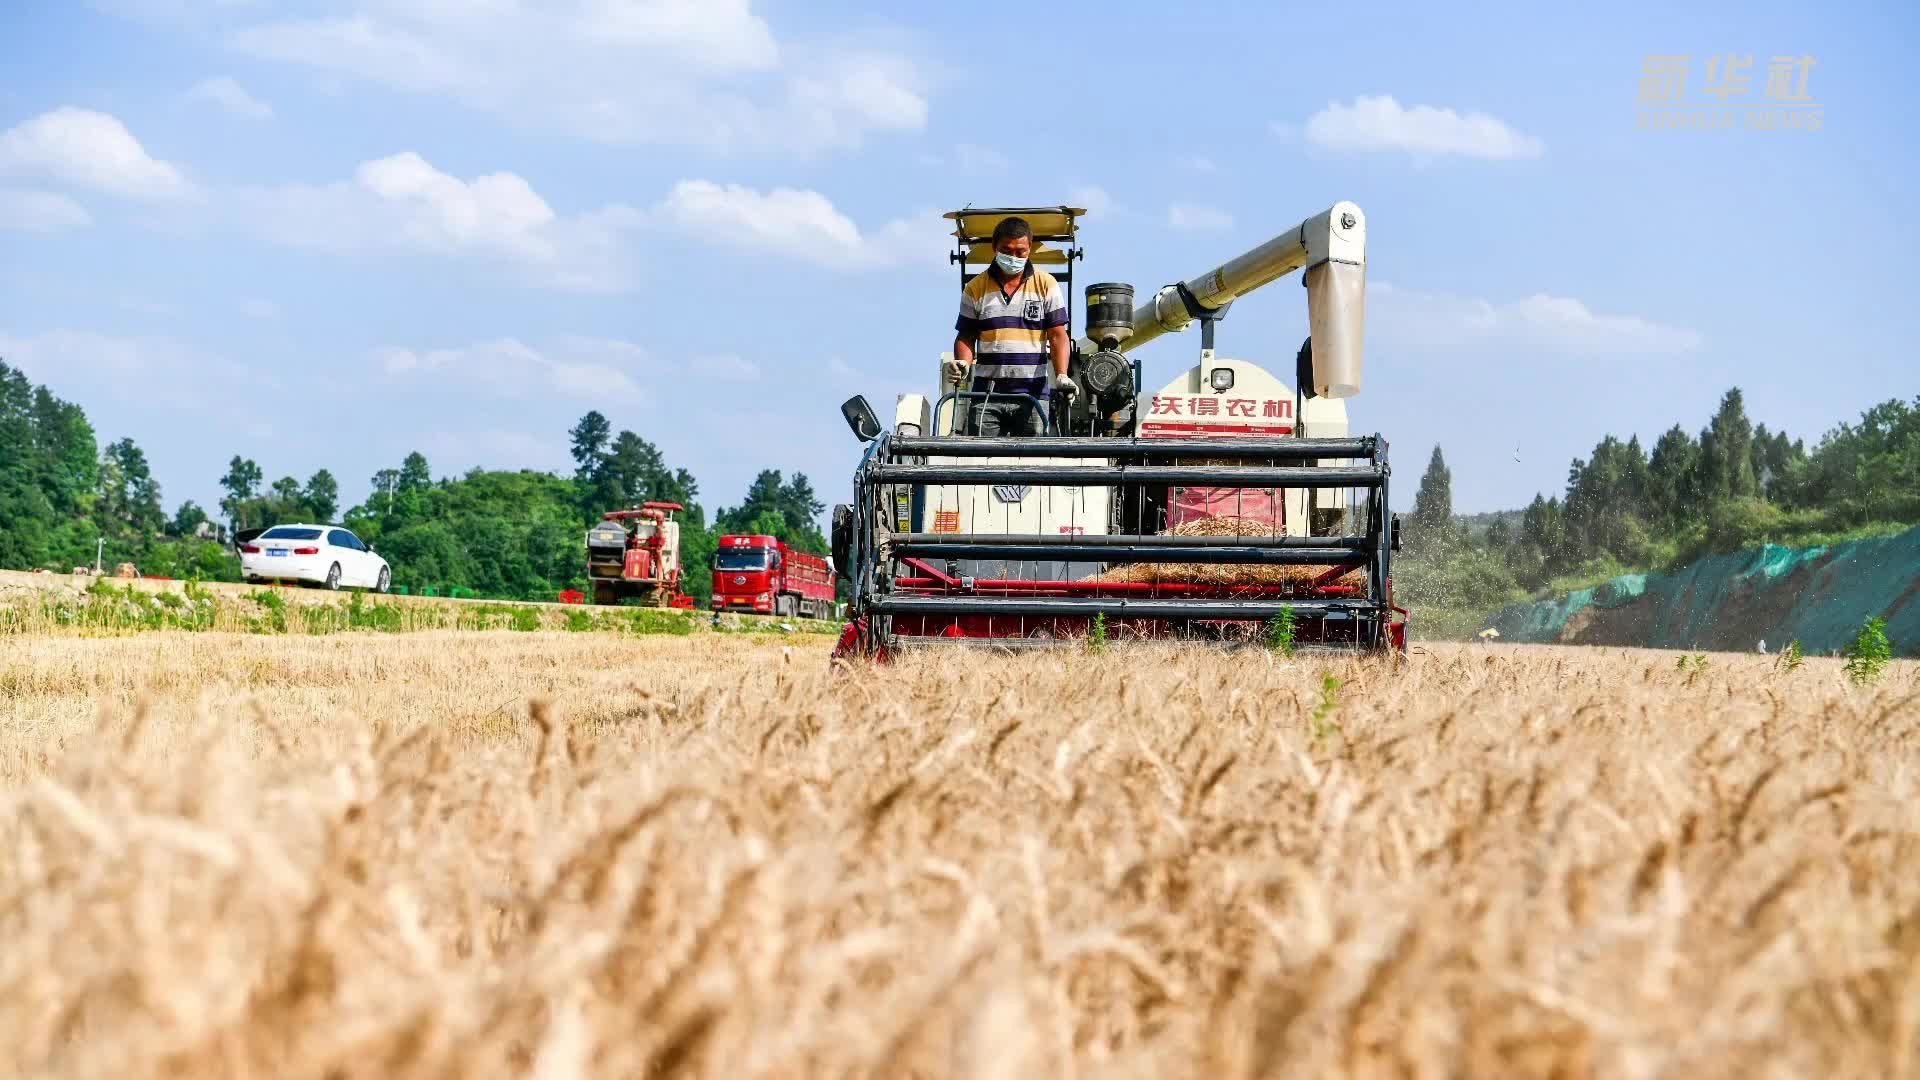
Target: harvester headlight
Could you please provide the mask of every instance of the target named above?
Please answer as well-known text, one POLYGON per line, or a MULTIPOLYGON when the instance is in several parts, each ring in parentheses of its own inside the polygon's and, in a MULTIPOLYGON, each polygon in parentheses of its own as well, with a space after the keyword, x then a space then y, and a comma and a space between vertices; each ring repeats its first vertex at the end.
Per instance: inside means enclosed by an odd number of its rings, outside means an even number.
POLYGON ((1229 368, 1215 368, 1210 373, 1209 380, 1211 388, 1217 392, 1224 392, 1233 388, 1234 382, 1234 371, 1229 368))

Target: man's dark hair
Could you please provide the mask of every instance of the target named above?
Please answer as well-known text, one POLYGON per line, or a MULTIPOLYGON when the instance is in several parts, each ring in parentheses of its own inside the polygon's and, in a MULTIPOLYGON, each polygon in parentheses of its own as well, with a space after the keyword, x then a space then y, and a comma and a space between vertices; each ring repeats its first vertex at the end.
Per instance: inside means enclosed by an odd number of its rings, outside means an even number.
POLYGON ((996 249, 1007 240, 1024 237, 1032 237, 1031 225, 1023 218, 1016 216, 1010 216, 1001 220, 996 226, 992 235, 992 244, 996 249))

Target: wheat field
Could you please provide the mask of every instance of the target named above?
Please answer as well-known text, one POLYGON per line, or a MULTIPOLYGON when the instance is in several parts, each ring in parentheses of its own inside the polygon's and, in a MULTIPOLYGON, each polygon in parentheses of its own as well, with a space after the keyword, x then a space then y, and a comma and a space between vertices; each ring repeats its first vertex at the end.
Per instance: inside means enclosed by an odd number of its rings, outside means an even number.
POLYGON ((416 634, 19 636, 0 641, 0 1074, 62 1077, 619 1077, 1912 1076, 1920 1011, 1919 664, 1897 663, 1875 688, 1851 687, 1831 659, 1786 672, 1771 657, 1716 655, 1683 672, 1672 653, 1428 645, 1405 665, 1137 647, 1089 655, 914 658, 889 668, 833 673, 819 642, 435 630, 416 634))

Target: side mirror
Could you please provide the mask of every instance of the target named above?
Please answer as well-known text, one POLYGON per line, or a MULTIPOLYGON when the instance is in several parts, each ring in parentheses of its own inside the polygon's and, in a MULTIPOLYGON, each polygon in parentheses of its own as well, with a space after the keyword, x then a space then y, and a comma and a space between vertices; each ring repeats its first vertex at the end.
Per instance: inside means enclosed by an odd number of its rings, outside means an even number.
POLYGON ((831 521, 831 551, 836 575, 852 583, 851 555, 853 536, 854 512, 851 504, 838 504, 833 507, 831 521))
POLYGON ((873 410, 863 396, 857 395, 842 403, 840 408, 843 416, 856 437, 862 442, 868 442, 878 437, 883 430, 873 410))

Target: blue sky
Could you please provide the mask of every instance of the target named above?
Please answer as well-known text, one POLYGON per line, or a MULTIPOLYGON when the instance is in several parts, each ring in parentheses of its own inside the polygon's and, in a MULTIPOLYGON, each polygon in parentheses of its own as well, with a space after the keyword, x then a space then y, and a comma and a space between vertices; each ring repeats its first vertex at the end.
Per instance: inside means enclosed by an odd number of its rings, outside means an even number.
MULTIPOLYGON (((1034 16, 1029 57, 977 36, 975 10, 740 0, 104 0, 91 4, 16 0, 0 22, 0 356, 87 408, 103 441, 130 435, 146 449, 167 498, 212 504, 228 457, 252 456, 271 478, 330 467, 356 502, 374 471, 419 448, 442 476, 477 466, 570 469, 564 431, 589 407, 644 436, 697 476, 708 508, 737 501, 760 467, 805 471, 828 497, 842 497, 856 448, 835 413, 843 397, 929 390, 959 287, 937 214, 962 204, 1085 204, 1083 280, 1131 280, 1142 292, 1196 273, 1344 198, 1363 206, 1370 222, 1366 385, 1349 406, 1355 429, 1386 434, 1400 464, 1402 503, 1436 441, 1447 451, 1459 511, 1510 508, 1563 487, 1568 461, 1609 431, 1650 441, 1675 421, 1697 430, 1727 386, 1741 385, 1754 419, 1811 440, 1878 400, 1920 392, 1910 278, 1920 240, 1910 63, 1920 19, 1912 7, 1610 5, 1587 12, 1411 4, 1294 18, 1279 5, 1230 5, 1203 19, 1137 3, 1057 4, 1034 16), (1753 57, 1742 102, 1762 103, 1771 56, 1813 57, 1804 90, 1822 107, 1820 131, 1636 130, 1642 61, 1653 53, 1688 57, 1684 99, 1702 103, 1709 56, 1753 57)), ((1301 290, 1294 278, 1240 301, 1219 330, 1220 351, 1287 371, 1306 326, 1301 290)), ((1141 350, 1154 386, 1190 365, 1199 339, 1190 331, 1141 350)))

